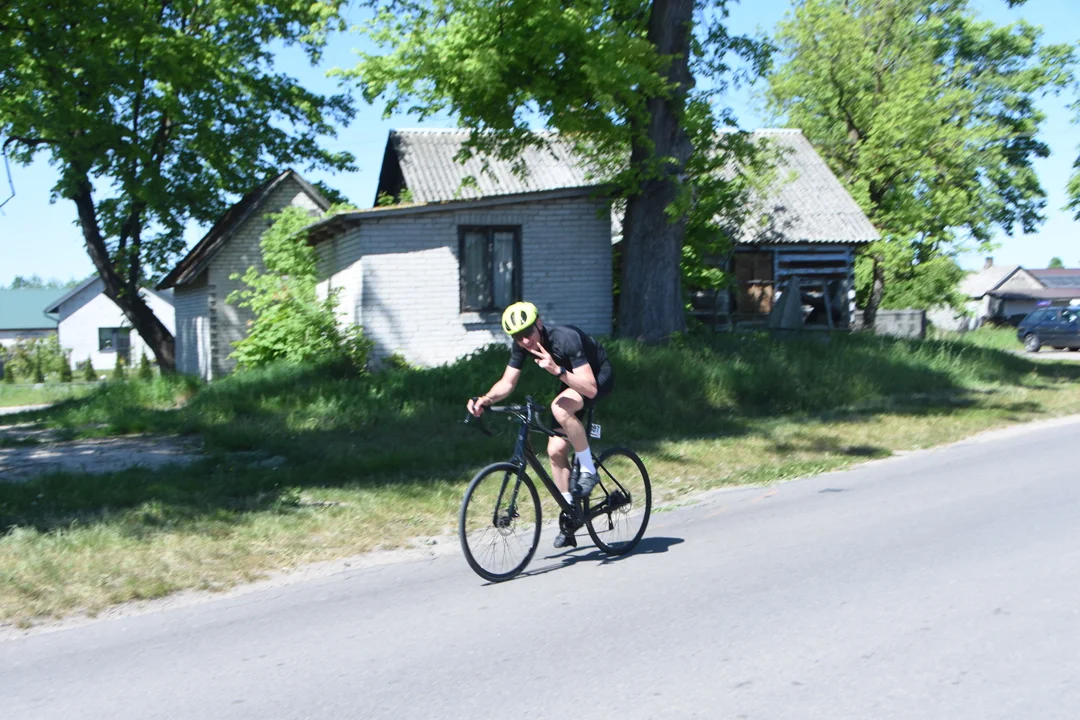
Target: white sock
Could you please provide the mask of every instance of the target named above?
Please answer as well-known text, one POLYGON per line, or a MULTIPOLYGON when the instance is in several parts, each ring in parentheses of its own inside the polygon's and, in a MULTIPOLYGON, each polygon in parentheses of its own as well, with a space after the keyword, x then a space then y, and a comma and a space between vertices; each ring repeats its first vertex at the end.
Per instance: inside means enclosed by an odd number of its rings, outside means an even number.
POLYGON ((568 492, 565 492, 561 493, 566 502, 572 504, 573 502, 573 497, 572 493, 568 492))
POLYGON ((596 470, 590 449, 588 447, 580 452, 575 453, 581 469, 584 472, 595 474, 596 470))

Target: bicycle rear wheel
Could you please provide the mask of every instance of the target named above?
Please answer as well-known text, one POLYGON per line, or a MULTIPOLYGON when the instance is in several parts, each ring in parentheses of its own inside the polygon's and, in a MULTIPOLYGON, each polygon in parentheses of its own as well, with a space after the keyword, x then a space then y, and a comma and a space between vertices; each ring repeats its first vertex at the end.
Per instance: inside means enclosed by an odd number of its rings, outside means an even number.
POLYGON ((522 571, 531 560, 539 544, 541 512, 538 494, 531 480, 515 464, 503 462, 490 465, 479 472, 470 483, 463 499, 459 517, 459 535, 464 554, 471 568, 481 577, 494 582, 508 580, 522 571))
POLYGON ((622 555, 628 553, 638 544, 647 527, 651 511, 651 485, 647 471, 641 459, 631 450, 624 448, 613 448, 602 453, 596 460, 599 482, 590 495, 586 524, 589 535, 600 550, 609 555, 622 555))

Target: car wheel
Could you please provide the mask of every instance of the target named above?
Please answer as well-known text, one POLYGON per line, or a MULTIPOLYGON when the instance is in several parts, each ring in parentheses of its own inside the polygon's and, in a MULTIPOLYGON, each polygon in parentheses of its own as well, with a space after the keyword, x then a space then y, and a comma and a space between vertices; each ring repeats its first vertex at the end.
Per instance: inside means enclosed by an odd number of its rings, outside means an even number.
POLYGON ((1030 333, 1024 337, 1024 347, 1026 351, 1033 353, 1038 352, 1041 346, 1041 342, 1036 334, 1030 333))
POLYGON ((1067 349, 1071 352, 1073 352, 1080 351, 1080 347, 1070 347, 1067 349))

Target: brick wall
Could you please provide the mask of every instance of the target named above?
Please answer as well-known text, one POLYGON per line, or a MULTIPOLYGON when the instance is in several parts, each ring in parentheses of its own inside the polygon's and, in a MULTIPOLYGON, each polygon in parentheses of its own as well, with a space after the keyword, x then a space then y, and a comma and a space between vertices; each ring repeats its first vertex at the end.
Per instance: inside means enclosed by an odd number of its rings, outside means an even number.
POLYGON ((450 362, 491 342, 508 342, 500 327, 498 314, 484 315, 460 312, 458 226, 465 225, 521 226, 523 298, 535 302, 546 322, 577 325, 594 336, 612 332, 611 225, 606 202, 586 197, 571 197, 481 209, 428 211, 379 217, 377 212, 341 237, 319 244, 320 267, 335 270, 319 288, 323 294, 330 287, 339 288, 343 321, 358 323, 376 344, 376 359, 398 352, 412 363, 430 366, 450 362))
POLYGON ((235 230, 231 237, 212 260, 207 271, 211 371, 212 377, 220 377, 234 370, 237 363, 228 357, 233 351, 233 343, 247 335, 249 321, 255 319, 250 310, 227 303, 226 299, 233 291, 243 287, 242 281, 229 279, 232 274, 244 274, 250 266, 264 270, 259 243, 262 235, 272 224, 265 216, 278 212, 289 205, 296 205, 318 213, 318 206, 296 181, 290 178, 281 183, 252 215, 235 230))

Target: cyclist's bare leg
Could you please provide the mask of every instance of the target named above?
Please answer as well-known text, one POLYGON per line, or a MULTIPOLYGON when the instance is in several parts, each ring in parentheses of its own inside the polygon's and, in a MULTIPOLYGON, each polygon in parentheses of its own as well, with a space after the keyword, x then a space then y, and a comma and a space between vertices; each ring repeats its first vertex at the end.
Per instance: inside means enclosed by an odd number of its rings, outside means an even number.
POLYGON ((575 414, 584 407, 584 401, 581 395, 576 391, 568 388, 558 395, 551 405, 552 413, 555 419, 562 427, 575 451, 580 453, 588 448, 588 441, 583 423, 575 414))
POLYGON ((563 437, 552 437, 548 439, 547 451, 551 462, 552 478, 559 491, 564 494, 569 492, 570 463, 569 458, 570 443, 563 437))

